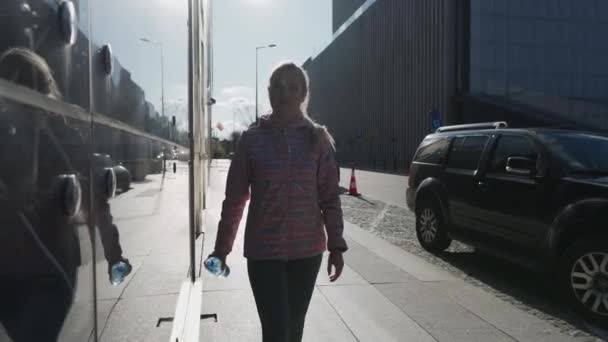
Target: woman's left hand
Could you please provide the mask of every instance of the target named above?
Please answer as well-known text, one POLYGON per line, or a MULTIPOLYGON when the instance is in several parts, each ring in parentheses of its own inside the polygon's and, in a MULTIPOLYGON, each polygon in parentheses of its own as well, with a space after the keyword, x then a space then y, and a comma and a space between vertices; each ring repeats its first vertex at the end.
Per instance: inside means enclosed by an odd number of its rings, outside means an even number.
POLYGON ((331 282, 335 282, 340 276, 343 270, 344 265, 343 254, 342 252, 330 252, 328 260, 328 264, 327 268, 328 276, 330 276, 330 280, 331 282), (332 265, 334 267, 335 271, 333 275, 331 273, 332 269, 332 265))

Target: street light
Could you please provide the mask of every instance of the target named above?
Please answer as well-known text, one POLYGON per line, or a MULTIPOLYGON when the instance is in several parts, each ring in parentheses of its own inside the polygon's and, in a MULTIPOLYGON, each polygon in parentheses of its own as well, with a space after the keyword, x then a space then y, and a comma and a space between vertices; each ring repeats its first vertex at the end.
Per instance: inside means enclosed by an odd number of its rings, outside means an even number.
POLYGON ((270 44, 266 46, 260 46, 256 47, 256 80, 255 85, 256 83, 255 90, 255 121, 257 125, 258 119, 258 51, 261 49, 269 48, 273 48, 277 46, 276 44, 270 44))
POLYGON ((161 114, 164 118, 165 115, 164 96, 164 66, 163 47, 163 43, 159 41, 155 41, 145 38, 140 38, 141 41, 152 44, 160 46, 161 71, 161 114))

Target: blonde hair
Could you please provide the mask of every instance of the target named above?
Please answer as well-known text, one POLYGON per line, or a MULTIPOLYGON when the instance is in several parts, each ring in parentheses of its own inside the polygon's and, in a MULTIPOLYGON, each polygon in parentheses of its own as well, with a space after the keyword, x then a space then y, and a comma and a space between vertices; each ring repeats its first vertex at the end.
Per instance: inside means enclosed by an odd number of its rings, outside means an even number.
POLYGON ((308 108, 310 96, 309 87, 310 81, 307 72, 301 67, 290 61, 280 62, 273 70, 269 82, 269 86, 282 74, 289 71, 294 71, 300 80, 302 88, 304 91, 304 98, 300 107, 302 113, 304 118, 308 123, 311 128, 311 141, 314 149, 316 149, 320 144, 322 137, 326 137, 333 150, 335 150, 335 141, 325 126, 317 123, 308 115, 308 108))
POLYGON ((61 99, 61 94, 52 73, 51 69, 45 60, 37 54, 28 49, 19 47, 9 49, 0 55, 0 77, 37 91, 55 99, 61 99))

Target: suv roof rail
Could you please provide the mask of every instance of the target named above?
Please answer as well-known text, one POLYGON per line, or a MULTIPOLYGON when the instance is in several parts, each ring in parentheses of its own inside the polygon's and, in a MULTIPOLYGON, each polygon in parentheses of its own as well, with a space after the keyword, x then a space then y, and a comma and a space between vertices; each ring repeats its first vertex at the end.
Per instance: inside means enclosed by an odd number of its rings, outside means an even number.
POLYGON ((508 126, 507 122, 503 121, 499 121, 495 122, 491 122, 481 123, 470 124, 456 125, 439 127, 436 131, 436 133, 455 131, 465 130, 478 129, 492 129, 507 128, 508 126))

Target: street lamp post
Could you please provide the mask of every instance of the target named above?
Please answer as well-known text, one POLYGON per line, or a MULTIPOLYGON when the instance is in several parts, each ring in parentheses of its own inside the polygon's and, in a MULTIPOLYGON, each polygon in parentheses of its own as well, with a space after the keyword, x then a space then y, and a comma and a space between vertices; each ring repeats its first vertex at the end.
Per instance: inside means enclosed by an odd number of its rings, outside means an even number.
POLYGON ((161 72, 161 114, 164 118, 165 114, 164 95, 164 62, 163 47, 163 43, 159 41, 155 41, 145 38, 140 38, 141 41, 156 45, 158 45, 160 49, 161 72))
POLYGON ((255 93, 255 121, 257 125, 258 119, 258 50, 268 48, 272 48, 276 47, 276 44, 269 44, 271 45, 264 46, 260 46, 256 47, 256 72, 255 93))

